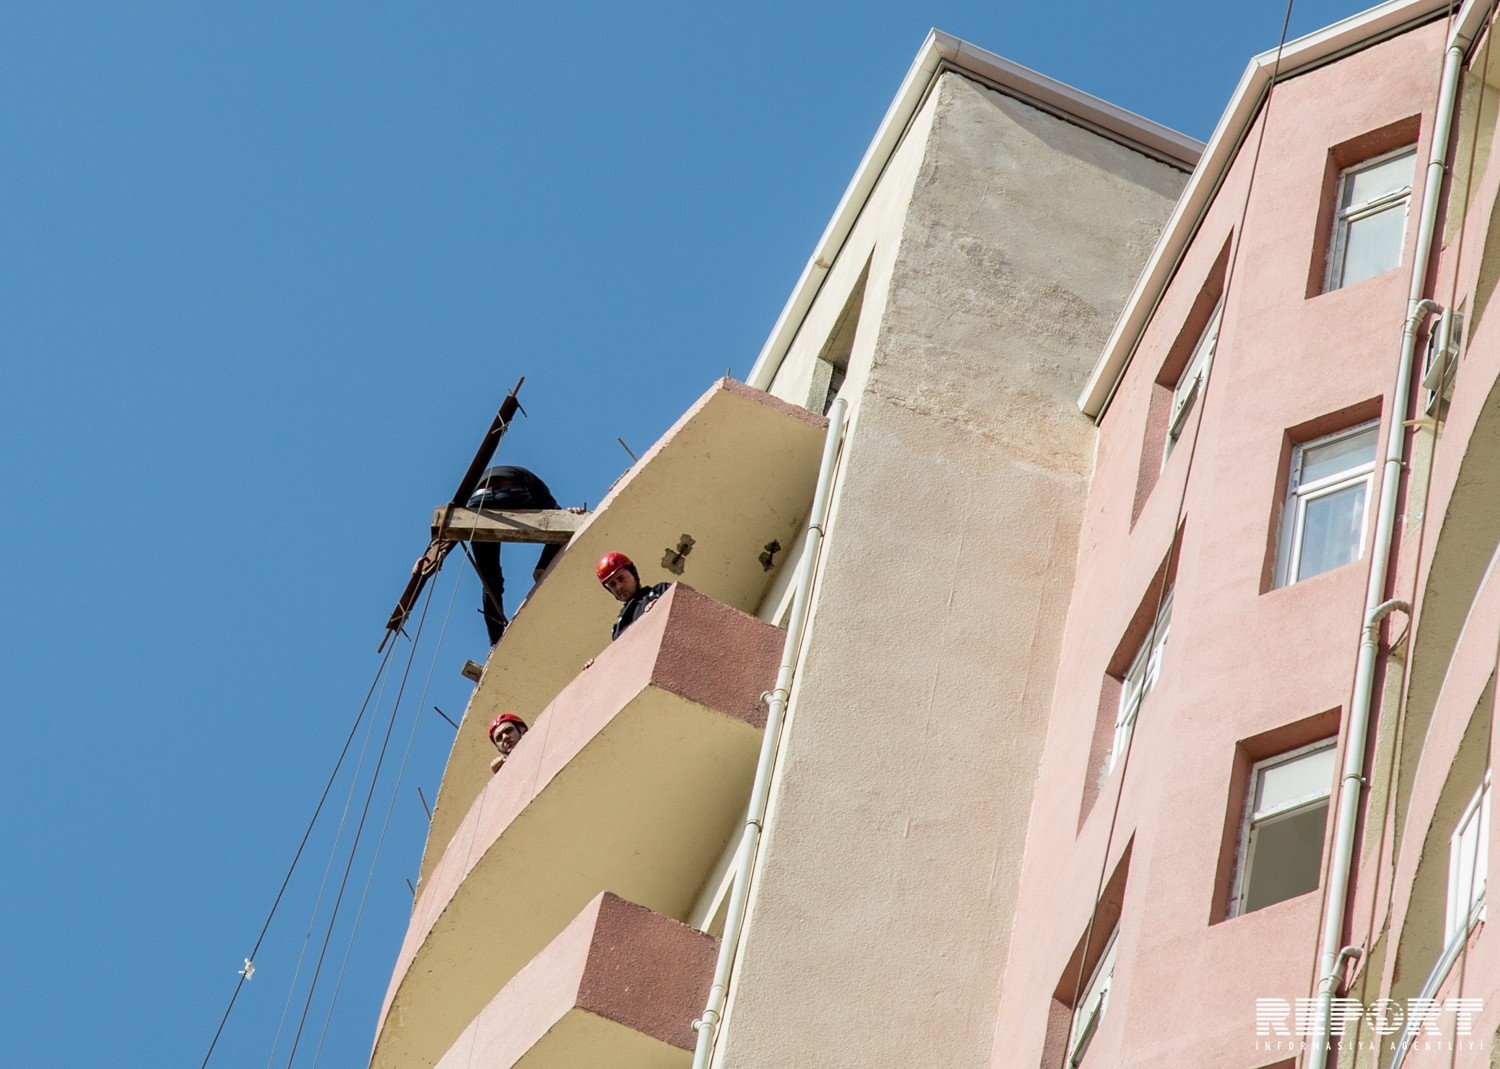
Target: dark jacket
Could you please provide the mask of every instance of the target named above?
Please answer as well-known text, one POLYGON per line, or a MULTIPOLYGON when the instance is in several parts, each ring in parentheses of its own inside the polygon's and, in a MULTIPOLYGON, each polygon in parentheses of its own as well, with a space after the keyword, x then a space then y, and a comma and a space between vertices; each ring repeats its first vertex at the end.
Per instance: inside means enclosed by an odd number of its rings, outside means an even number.
POLYGON ((642 587, 624 603, 612 630, 612 641, 617 639, 628 628, 658 599, 671 587, 671 583, 664 582, 647 587, 642 587))
MULTIPOLYGON (((513 466, 498 466, 487 469, 481 479, 481 486, 466 500, 467 507, 508 510, 523 509, 556 509, 560 507, 544 482, 529 470, 513 466), (510 483, 502 486, 484 485, 492 482, 510 483)), ((499 641, 507 623, 501 603, 504 589, 504 581, 500 563, 500 544, 495 542, 473 542, 471 548, 483 588, 481 608, 491 643, 499 641)), ((559 544, 548 544, 543 547, 536 568, 545 569, 562 548, 559 544)))

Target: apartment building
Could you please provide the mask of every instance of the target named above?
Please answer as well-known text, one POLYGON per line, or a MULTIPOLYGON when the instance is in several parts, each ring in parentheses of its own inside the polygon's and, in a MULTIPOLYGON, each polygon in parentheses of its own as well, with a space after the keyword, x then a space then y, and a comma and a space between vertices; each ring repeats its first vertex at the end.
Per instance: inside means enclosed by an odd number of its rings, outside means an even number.
POLYGON ((1500 968, 1483 923, 1499 597, 1488 588, 1500 530, 1491 484, 1500 482, 1500 351, 1485 315, 1500 267, 1489 221, 1500 190, 1489 152, 1499 109, 1487 6, 1400 0, 1254 58, 1207 146, 937 32, 926 41, 749 377, 714 384, 591 514, 512 622, 473 693, 435 807, 417 898, 375 1039, 372 1066, 637 1066, 1490 1065, 1500 1022, 1500 968), (592 563, 610 549, 632 553, 645 581, 677 585, 617 642, 576 620, 599 596, 592 563), (483 728, 502 710, 525 715, 532 730, 493 777, 483 728))
POLYGON ((1487 165, 1495 118, 1486 29, 1493 11, 1406 3, 1379 7, 1253 61, 1108 342, 1080 402, 1100 431, 1059 675, 1033 811, 1012 951, 1001 989, 992 1064, 1492 1065, 1498 1013, 1493 941, 1483 939, 1493 676, 1499 647, 1485 584, 1499 535, 1478 472, 1492 464, 1481 417, 1495 381, 1481 317, 1495 267, 1488 237, 1496 180, 1487 165))

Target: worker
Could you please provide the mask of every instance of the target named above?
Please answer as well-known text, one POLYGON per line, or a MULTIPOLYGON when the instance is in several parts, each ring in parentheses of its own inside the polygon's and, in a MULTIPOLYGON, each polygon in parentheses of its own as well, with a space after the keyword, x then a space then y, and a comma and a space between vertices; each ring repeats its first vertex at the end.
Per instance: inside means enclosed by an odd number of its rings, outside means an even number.
MULTIPOLYGON (((510 466, 496 466, 485 470, 466 507, 508 510, 560 508, 551 492, 542 480, 525 468, 510 466)), ((483 616, 491 646, 499 641, 508 623, 503 606, 504 579, 500 563, 500 542, 475 542, 471 544, 475 566, 483 586, 480 612, 483 616)), ((562 547, 556 543, 543 546, 533 576, 533 581, 539 581, 543 573, 562 547)))
POLYGON ((611 551, 601 558, 596 567, 596 576, 607 591, 623 604, 612 630, 612 640, 616 639, 653 605, 671 587, 670 583, 659 583, 652 586, 642 586, 636 567, 629 557, 617 551, 611 551))
POLYGON ((491 774, 498 772, 528 729, 527 723, 514 713, 502 713, 494 718, 489 729, 489 739, 499 754, 491 760, 491 774))

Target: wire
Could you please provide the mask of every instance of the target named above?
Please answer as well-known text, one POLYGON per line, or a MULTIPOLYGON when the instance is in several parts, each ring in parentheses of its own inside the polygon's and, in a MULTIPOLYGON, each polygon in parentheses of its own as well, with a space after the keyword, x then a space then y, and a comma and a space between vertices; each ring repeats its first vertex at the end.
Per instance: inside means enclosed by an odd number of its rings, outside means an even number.
MULTIPOLYGON (((1144 648, 1150 652, 1155 646, 1161 622, 1161 610, 1167 596, 1175 562, 1180 551, 1186 496, 1199 441, 1199 434, 1217 361, 1211 359, 1199 390, 1191 442, 1181 481, 1170 543, 1157 592, 1156 610, 1144 648)), ((1222 317, 1227 318, 1227 311, 1250 203, 1254 188, 1293 8, 1294 0, 1288 0, 1275 57, 1260 117, 1260 124, 1238 223, 1233 235, 1233 243, 1221 296, 1222 317)), ((1120 809, 1136 732, 1131 730, 1119 763, 1119 773, 1089 919, 1085 929, 1070 1008, 1075 1015, 1088 973, 1084 970, 1091 952, 1110 863, 1110 856, 1119 822, 1120 809)), ((1059 1050, 1058 1066, 1067 1066, 1074 1025, 1070 1024, 1067 1038, 1059 1050)))
MULTIPOLYGON (((242 970, 208 1047, 201 1065, 202 1069, 206 1069, 236 1003, 239 995, 252 970, 251 966, 255 957, 264 941, 272 921, 283 898, 328 798, 346 759, 351 745, 369 708, 371 699, 379 685, 383 696, 384 690, 381 685, 396 644, 382 641, 382 658, 339 754, 283 879, 270 909, 249 955, 246 959, 246 969, 242 970)), ((288 1067, 294 1058, 325 956, 352 866, 358 850, 359 843, 388 746, 396 717, 413 662, 417 645, 435 587, 429 585, 416 635, 410 638, 411 646, 396 697, 382 742, 381 750, 371 777, 370 784, 349 854, 349 860, 346 866, 329 920, 327 933, 324 939, 298 1027, 288 1059, 288 1067)), ((314 919, 318 912, 333 858, 338 852, 338 842, 342 837, 343 826, 348 813, 348 801, 339 826, 330 855, 330 866, 325 869, 324 885, 319 890, 318 901, 314 908, 314 919)), ((450 597, 448 613, 445 617, 442 632, 423 691, 424 701, 442 644, 442 636, 446 635, 447 626, 451 615, 453 602, 458 587, 455 580, 454 593, 450 597)), ((374 865, 378 861, 397 793, 393 792, 392 798, 376 849, 370 876, 373 877, 374 865)), ((398 791, 409 758, 415 731, 416 720, 414 720, 412 736, 408 740, 397 779, 397 787, 398 791)), ((363 766, 364 757, 373 728, 372 720, 371 730, 367 731, 365 747, 362 747, 359 766, 354 773, 349 801, 353 798, 354 785, 358 783, 360 770, 363 766)), ((359 923, 369 886, 369 878, 366 880, 365 895, 361 899, 360 907, 350 934, 350 948, 359 923)), ((330 1018, 337 1000, 338 988, 341 984, 343 975, 342 968, 329 1009, 330 1018)), ((282 1025, 279 1025, 271 1056, 274 1061, 275 1048, 278 1044, 282 1025)), ((471 537, 478 526, 479 518, 476 514, 470 532, 471 537)), ((465 542, 461 541, 465 553, 470 556, 471 564, 473 559, 465 542)), ((300 974, 303 957, 299 956, 296 973, 300 974)), ((500 430, 501 438, 509 424, 504 424, 500 430)), ((289 993, 295 988, 296 978, 295 973, 289 993)), ((328 1024, 326 1020, 322 1036, 326 1037, 328 1024)), ((405 628, 397 628, 397 634, 405 634, 405 628)), ((322 1048, 322 1038, 319 1039, 318 1055, 322 1048)), ((285 1023, 285 1010, 283 1010, 282 1026, 285 1023)), ((347 966, 348 950, 343 965, 347 966)), ((439 561, 438 570, 442 567, 439 561)))
POLYGON ((326 955, 328 946, 348 882, 370 806, 387 750, 396 715, 409 676, 417 645, 420 638, 435 587, 430 583, 416 630, 382 743, 351 846, 349 855, 329 919, 327 933, 322 944, 287 1062, 288 1068, 292 1065, 326 955))
MULTIPOLYGON (((372 717, 368 724, 358 760, 351 778, 344 807, 335 832, 301 948, 287 990, 280 1019, 266 1063, 267 1069, 273 1064, 292 1005, 305 960, 307 950, 311 943, 335 861, 365 762, 377 717, 372 717)), ((381 682, 380 695, 374 705, 378 711, 382 706, 389 675, 381 682)))
POLYGON ((415 713, 412 718, 412 726, 391 793, 387 809, 350 933, 313 1060, 314 1069, 318 1065, 334 1012, 378 863, 381 856, 388 831, 427 698, 452 615, 459 584, 455 576, 446 612, 415 713))
MULTIPOLYGON (((247 960, 252 962, 259 950, 340 770, 360 724, 395 648, 393 643, 383 656, 368 690, 314 810, 247 960)), ((246 979, 246 974, 242 971, 201 1064, 206 1068, 246 979)))

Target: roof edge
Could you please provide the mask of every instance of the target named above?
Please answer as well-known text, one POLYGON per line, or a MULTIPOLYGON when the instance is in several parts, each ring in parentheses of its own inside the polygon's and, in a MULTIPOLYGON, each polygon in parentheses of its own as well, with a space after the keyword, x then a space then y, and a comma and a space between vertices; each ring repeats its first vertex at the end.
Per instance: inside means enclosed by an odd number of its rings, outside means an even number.
MULTIPOLYGON (((1273 69, 1279 82, 1424 24, 1446 13, 1449 0, 1391 0, 1288 43, 1280 52, 1273 48, 1251 59, 1206 147, 1201 160, 1176 204, 1077 402, 1084 415, 1101 420, 1151 318, 1263 104, 1271 86, 1273 69)), ((1484 6, 1471 0, 1468 6, 1484 6)))
POLYGON ((745 382, 758 389, 767 389, 874 189, 939 75, 950 70, 985 82, 998 89, 1183 170, 1193 169, 1204 146, 1191 138, 933 28, 924 41, 752 367, 745 382))

